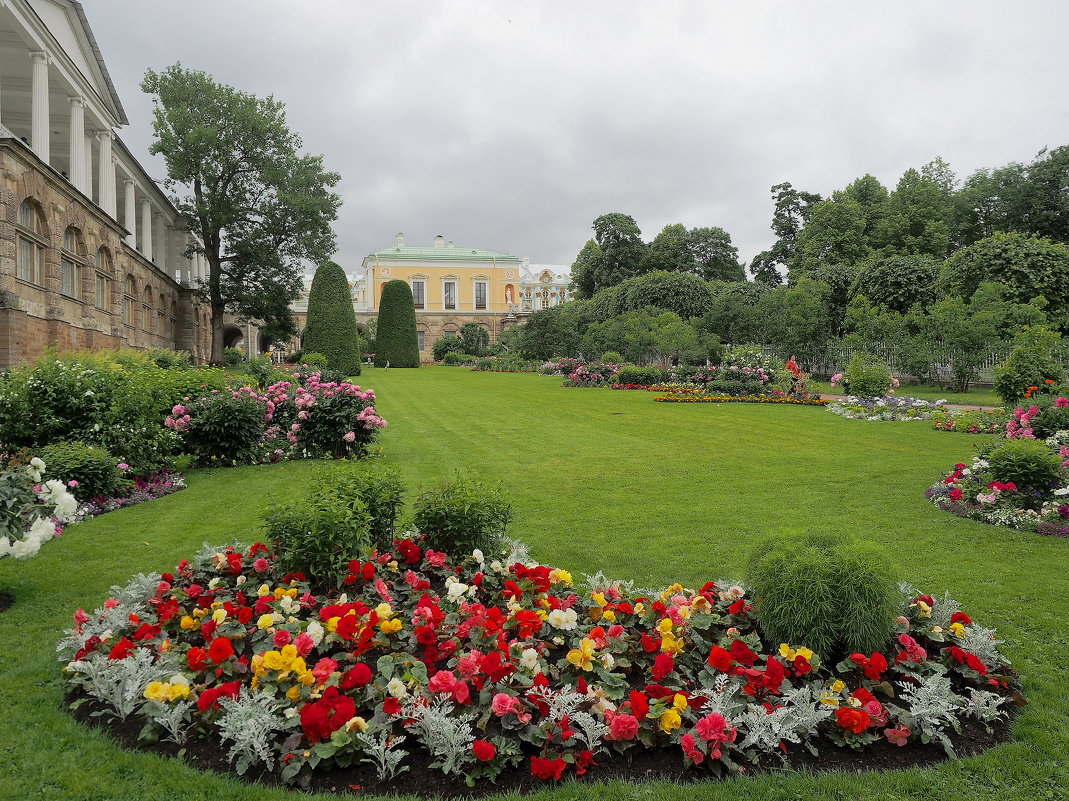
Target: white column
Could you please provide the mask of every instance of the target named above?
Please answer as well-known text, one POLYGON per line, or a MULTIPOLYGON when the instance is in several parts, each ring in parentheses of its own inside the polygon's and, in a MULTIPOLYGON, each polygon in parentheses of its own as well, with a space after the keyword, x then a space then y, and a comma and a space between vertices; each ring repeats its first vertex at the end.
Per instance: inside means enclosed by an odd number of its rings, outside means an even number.
POLYGON ((114 219, 116 215, 115 180, 115 166, 112 154, 112 142, 113 134, 111 130, 105 129, 97 132, 97 137, 100 144, 98 184, 99 198, 99 203, 106 213, 114 219))
POLYGON ((125 195, 124 208, 124 225, 128 230, 128 234, 125 240, 126 244, 132 248, 136 249, 137 241, 136 232, 137 228, 136 215, 135 184, 132 179, 128 178, 124 180, 125 195))
POLYGON ((143 198, 141 204, 141 245, 140 249, 142 253, 147 259, 151 260, 153 252, 153 224, 151 203, 147 198, 143 198))
POLYGON ((46 163, 50 162, 49 134, 50 136, 48 69, 49 59, 45 51, 33 51, 29 54, 32 60, 31 147, 41 160, 46 163))
POLYGON ((70 105, 70 130, 69 167, 68 180, 78 189, 84 192, 84 178, 85 174, 84 163, 85 152, 84 143, 84 100, 80 97, 73 97, 69 99, 70 105))
POLYGON ((166 221, 162 213, 155 214, 156 234, 154 239, 155 245, 155 262, 162 270, 167 271, 167 250, 166 221))
MULTIPOLYGON (((94 164, 93 155, 93 142, 95 135, 87 132, 84 138, 85 159, 84 166, 84 187, 83 192, 90 200, 94 200, 93 187, 93 168, 94 164)), ((97 197, 97 202, 99 206, 99 197, 97 197)))

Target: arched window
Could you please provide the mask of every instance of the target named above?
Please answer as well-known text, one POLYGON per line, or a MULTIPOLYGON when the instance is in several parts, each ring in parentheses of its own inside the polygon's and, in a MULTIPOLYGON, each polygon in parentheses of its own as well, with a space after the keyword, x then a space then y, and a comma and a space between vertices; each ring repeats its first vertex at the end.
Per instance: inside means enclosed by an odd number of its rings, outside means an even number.
POLYGON ((152 300, 153 294, 151 286, 146 286, 143 293, 143 310, 142 325, 145 331, 154 331, 156 323, 155 317, 152 313, 152 300))
POLYGON ((19 209, 18 224, 16 231, 16 274, 19 279, 39 285, 43 283, 43 273, 44 253, 47 246, 45 228, 36 207, 30 200, 24 200, 19 209))
POLYGON ((133 275, 127 275, 124 285, 123 314, 122 312, 123 323, 130 326, 134 325, 134 308, 136 288, 136 280, 133 275))
POLYGON ((168 320, 166 316, 166 297, 161 293, 158 298, 157 313, 157 324, 156 329, 159 333, 167 335, 171 333, 167 324, 168 320))
POLYGON ((95 259, 96 274, 95 279, 95 304, 98 309, 109 310, 111 298, 110 276, 112 271, 109 254, 106 248, 102 247, 96 252, 95 259))
POLYGON ((67 228, 64 232, 63 244, 60 263, 60 294, 73 298, 80 298, 81 294, 82 266, 78 250, 79 231, 72 226, 67 228))

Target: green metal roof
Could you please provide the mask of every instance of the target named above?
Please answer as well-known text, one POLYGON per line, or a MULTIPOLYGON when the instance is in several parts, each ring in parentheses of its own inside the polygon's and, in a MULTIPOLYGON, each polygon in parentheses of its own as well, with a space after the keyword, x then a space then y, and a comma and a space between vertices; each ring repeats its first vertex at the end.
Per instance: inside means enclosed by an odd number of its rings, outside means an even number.
POLYGON ((373 252, 366 257, 393 261, 402 260, 426 260, 456 262, 464 261, 485 262, 506 262, 520 264, 520 257, 503 252, 457 247, 421 247, 396 245, 373 252))

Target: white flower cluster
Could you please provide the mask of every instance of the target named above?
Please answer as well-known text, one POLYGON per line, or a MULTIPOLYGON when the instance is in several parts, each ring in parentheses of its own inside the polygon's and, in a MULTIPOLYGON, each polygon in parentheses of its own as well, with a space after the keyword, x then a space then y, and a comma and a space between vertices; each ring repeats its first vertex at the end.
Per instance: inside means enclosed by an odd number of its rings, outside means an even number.
POLYGON ((34 457, 26 467, 21 468, 27 479, 34 483, 33 490, 36 500, 23 530, 10 537, 0 535, 0 559, 8 555, 22 560, 36 555, 44 543, 55 536, 63 524, 74 521, 78 518, 79 504, 61 480, 52 479, 39 484, 47 467, 40 458, 34 457))

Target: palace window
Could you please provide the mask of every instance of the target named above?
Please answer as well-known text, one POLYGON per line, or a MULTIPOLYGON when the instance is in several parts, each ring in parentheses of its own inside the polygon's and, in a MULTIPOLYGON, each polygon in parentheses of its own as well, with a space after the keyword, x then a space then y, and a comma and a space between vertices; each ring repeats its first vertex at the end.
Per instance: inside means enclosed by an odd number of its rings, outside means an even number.
POLYGON ((22 280, 37 284, 42 284, 44 253, 46 245, 42 223, 36 209, 28 199, 22 203, 19 209, 18 222, 19 227, 16 232, 16 276, 22 280))
POLYGON ((95 303, 96 307, 103 310, 108 310, 110 303, 110 268, 107 251, 103 248, 97 250, 96 257, 95 296, 95 303))
POLYGON ((419 352, 425 349, 425 331, 417 331, 418 347, 419 352))
POLYGON ((421 280, 413 280, 411 283, 414 305, 415 309, 425 309, 425 281, 421 280))
POLYGON ((122 316, 123 323, 127 325, 133 325, 134 311, 134 300, 136 285, 134 277, 128 274, 124 284, 124 292, 122 316))
POLYGON ((443 284, 443 293, 444 301, 443 305, 445 309, 456 309, 456 281, 445 281, 443 284))
POLYGON ((487 307, 487 282, 483 281, 476 281, 474 285, 475 293, 475 309, 480 310, 485 310, 487 307))
POLYGON ((64 233, 63 248, 60 265, 60 275, 61 281, 60 290, 61 294, 74 298, 79 298, 81 293, 81 284, 82 266, 77 259, 77 230, 69 226, 64 233))

